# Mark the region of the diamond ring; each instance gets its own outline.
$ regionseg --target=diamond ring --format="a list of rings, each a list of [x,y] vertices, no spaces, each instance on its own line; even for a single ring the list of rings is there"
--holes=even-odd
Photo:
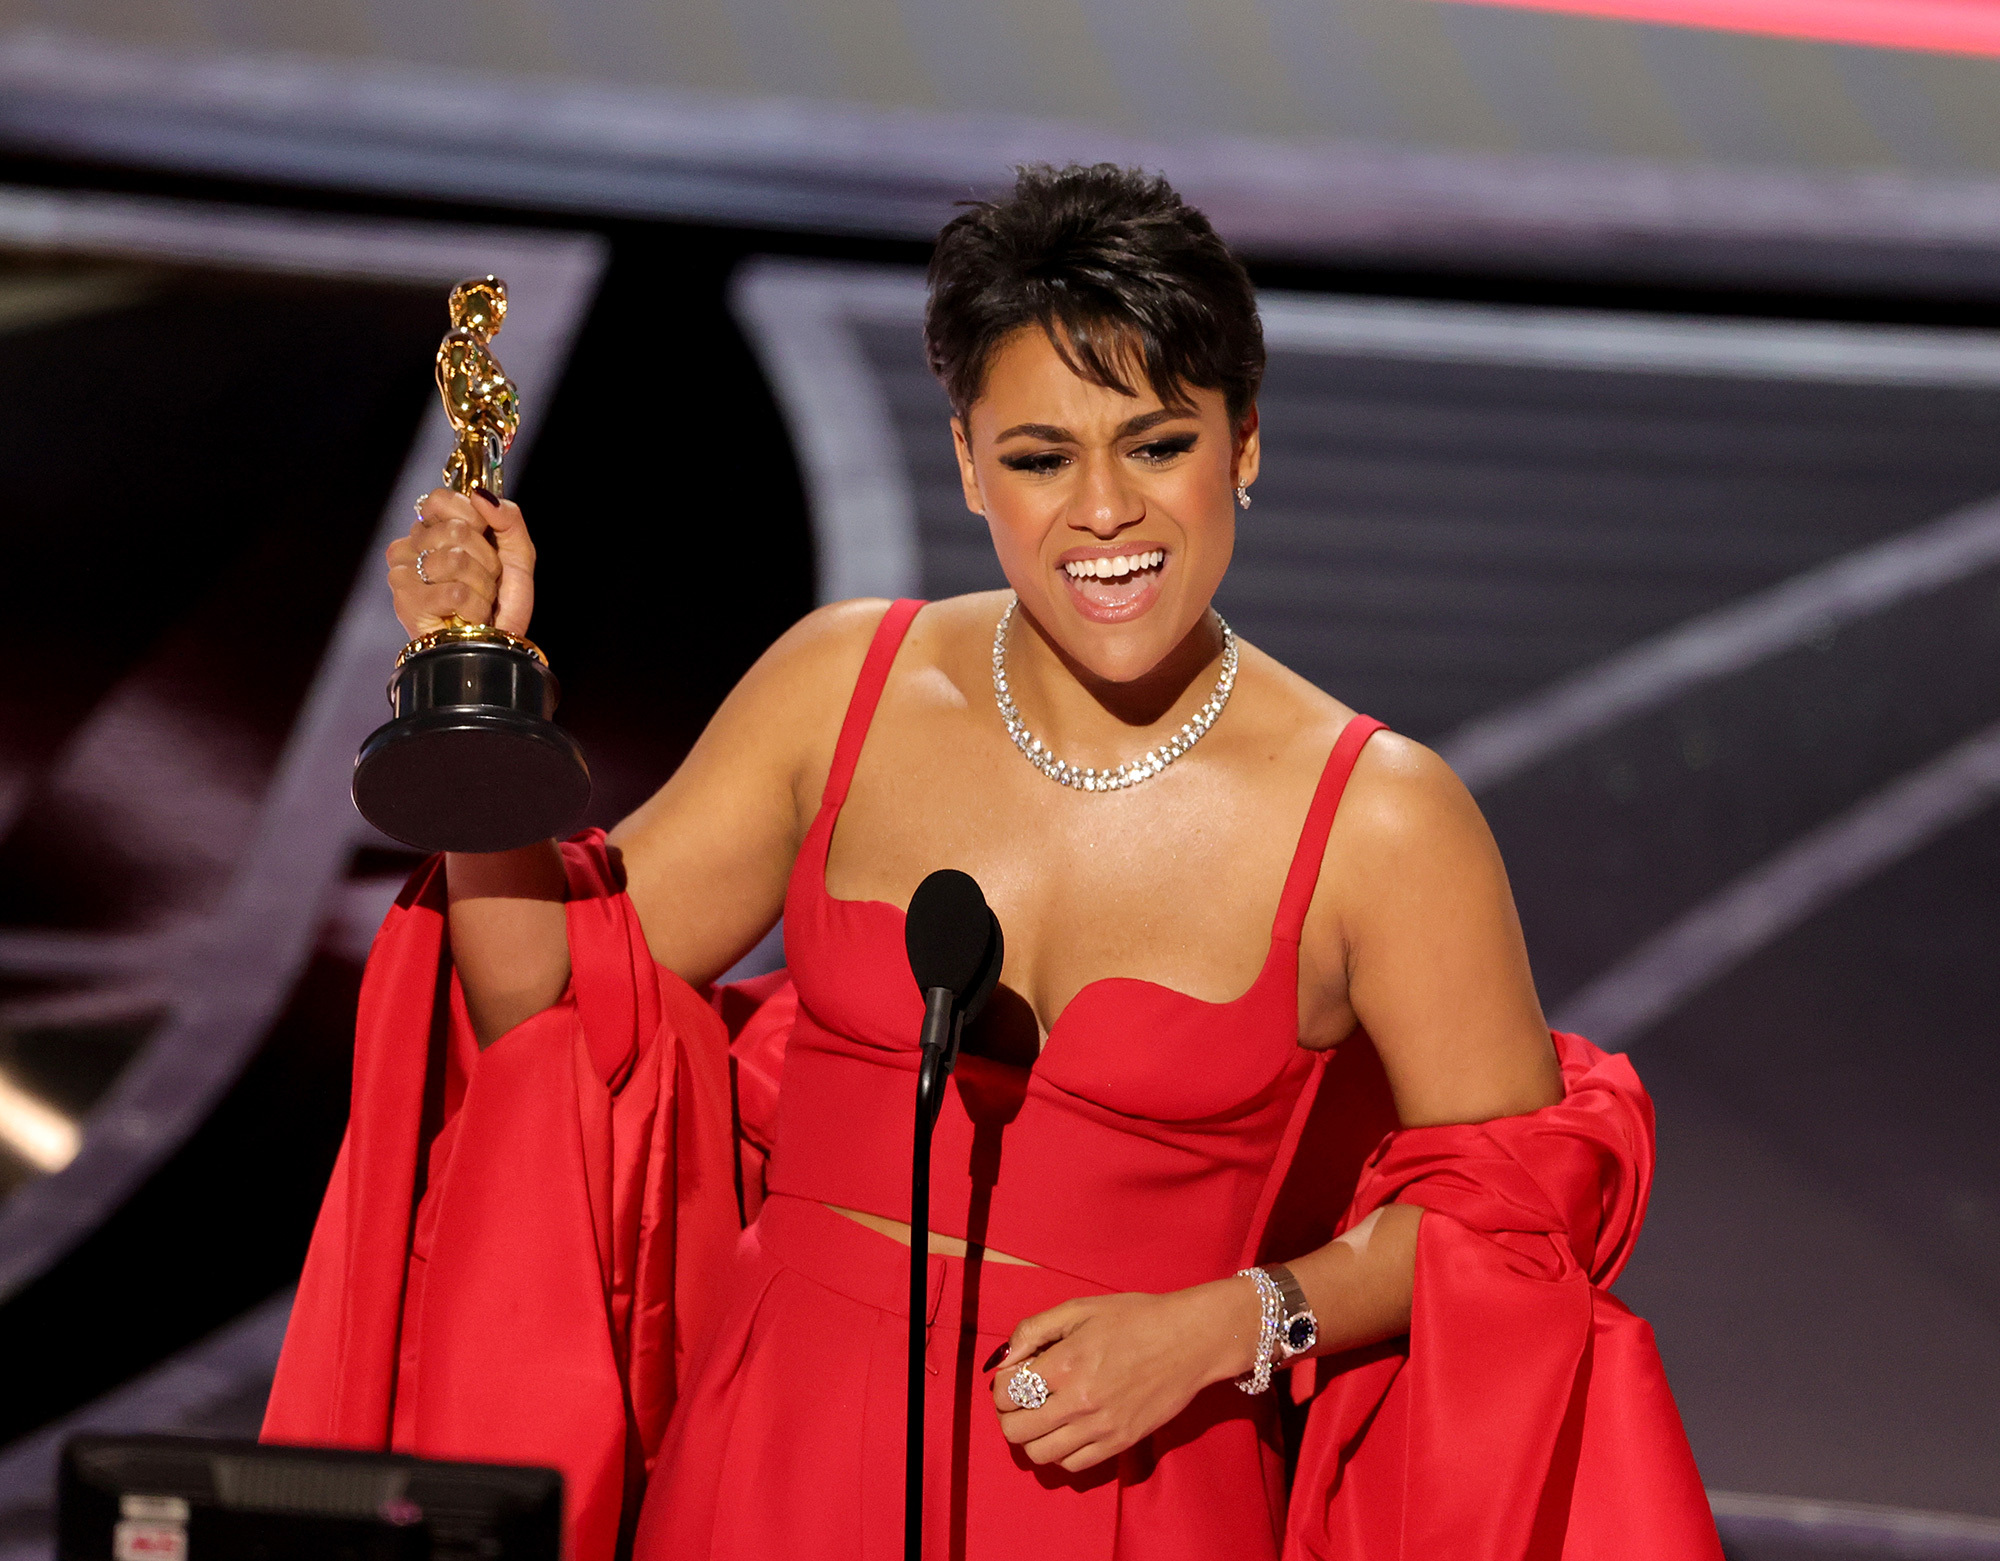
[[[415,566],[415,571],[420,581],[426,585],[434,585],[438,583],[429,576],[425,567],[425,560],[430,552],[436,549],[422,549],[417,556]]]
[[[1049,1398],[1049,1388],[1045,1379],[1029,1365],[1022,1365],[1009,1380],[1007,1390],[1008,1396],[1017,1407],[1024,1409],[1035,1409],[1043,1406]]]

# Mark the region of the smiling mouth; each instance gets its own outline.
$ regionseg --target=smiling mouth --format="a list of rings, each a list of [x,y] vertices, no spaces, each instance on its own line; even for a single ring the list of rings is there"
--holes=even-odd
[[[1088,604],[1100,610],[1114,610],[1132,606],[1141,600],[1158,580],[1167,556],[1166,550],[1154,548],[1128,554],[1071,560],[1060,566],[1072,590]]]
[[[1154,549],[1134,554],[1072,561],[1061,566],[1072,580],[1105,579],[1121,580],[1135,574],[1157,572],[1166,557],[1164,549]]]

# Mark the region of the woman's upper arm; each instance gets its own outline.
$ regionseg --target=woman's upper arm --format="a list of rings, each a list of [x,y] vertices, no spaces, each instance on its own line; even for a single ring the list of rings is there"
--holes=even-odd
[[[671,779],[610,834],[622,857],[626,884],[655,959],[695,985],[715,979],[751,949],[781,914],[789,870],[814,811],[850,692],[887,603],[856,600],[819,609],[797,624],[766,652],[732,691]]]
[[[1562,1098],[1561,1075],[1531,975],[1520,924],[1497,846],[1476,803],[1449,767],[1422,745],[1383,732],[1365,747],[1332,831],[1326,865],[1334,882],[1337,931],[1320,922],[1324,935],[1340,937],[1351,1007],[1378,1050],[1405,1126],[1478,1121],[1535,1110]]]

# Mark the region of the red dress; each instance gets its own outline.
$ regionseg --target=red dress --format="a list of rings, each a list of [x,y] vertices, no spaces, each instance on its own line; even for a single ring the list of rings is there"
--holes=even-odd
[[[933,1153],[932,1228],[1029,1260],[1038,1267],[933,1259],[925,1549],[935,1556],[1033,1554],[1045,1561],[1125,1554],[1278,1557],[1284,1528],[1283,1462],[1273,1406],[1221,1383],[1116,1463],[1077,1475],[1036,1467],[1004,1440],[978,1367],[1023,1317],[1080,1294],[1174,1290],[1233,1273],[1254,1257],[1253,1230],[1315,1059],[1297,1046],[1298,940],[1340,792],[1375,722],[1357,717],[1335,748],[1304,824],[1260,976],[1238,1000],[1210,1004],[1150,982],[1113,977],[1088,984],[1053,1022],[1041,1057],[1027,1070],[968,1054],[946,1090]],[[855,1561],[900,1555],[907,1248],[822,1208],[829,1204],[906,1220],[909,1206],[908,1152],[923,1003],[909,973],[899,907],[830,897],[823,878],[829,844],[880,693],[916,603],[891,609],[864,665],[828,775],[823,803],[794,864],[784,919],[798,1007],[787,1047],[766,1202],[729,1311],[681,1404],[639,1528],[639,1561],[695,1557]]]
[[[1380,1069],[1363,1037],[1320,1059],[1296,1046],[1297,941],[1340,792],[1375,722],[1357,717],[1336,743],[1302,830],[1261,975],[1238,1000],[1213,1004],[1127,977],[1094,981],[1058,1017],[1034,1067],[963,1057],[937,1127],[933,1225],[1038,1266],[931,1258],[926,1553],[940,1558],[1300,1556],[1718,1558],[1713,1527],[1647,1330],[1604,1292],[1635,1237],[1651,1163],[1651,1112],[1627,1063],[1558,1036],[1569,1095],[1557,1107],[1496,1123],[1397,1133]],[[906,969],[899,909],[826,894],[825,853],[876,703],[917,603],[897,603],[871,646],[786,903],[791,978],[719,995],[714,1009],[653,963],[598,839],[568,846],[573,984],[561,1003],[478,1052],[440,947],[440,875],[413,884],[377,941],[359,1020],[355,1117],[314,1242],[265,1431],[269,1437],[556,1463],[569,1478],[571,1555],[607,1561],[627,1535],[640,1561],[871,1561],[900,1554],[907,1249],[821,1207],[831,1203],[903,1219],[920,1000]],[[1288,1506],[1273,1403],[1219,1384],[1134,1449],[1081,1476],[1032,1466],[1002,1439],[977,1366],[1022,1317],[1083,1293],[1178,1288],[1315,1246],[1383,1202],[1425,1205],[1411,1338],[1293,1373],[1314,1397]],[[729,1227],[762,1210],[727,1255]]]

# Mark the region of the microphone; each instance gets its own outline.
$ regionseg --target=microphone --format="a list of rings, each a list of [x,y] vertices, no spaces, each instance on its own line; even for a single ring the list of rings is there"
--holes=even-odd
[[[905,1561],[921,1561],[930,1165],[931,1138],[941,1105],[943,1083],[954,1067],[964,1023],[976,1016],[997,983],[1005,955],[1001,929],[976,882],[964,872],[946,869],[933,872],[917,887],[906,916],[906,949],[915,983],[926,999],[916,1091],[911,1190],[908,1366],[906,1420],[905,1514]]]
[[[906,950],[915,982],[925,998],[919,1094],[933,1122],[941,1105],[941,1084],[954,1068],[963,1026],[975,1018],[997,983],[1004,960],[1004,941],[1000,926],[976,882],[967,873],[943,868],[924,879],[914,894],[906,918]]]

